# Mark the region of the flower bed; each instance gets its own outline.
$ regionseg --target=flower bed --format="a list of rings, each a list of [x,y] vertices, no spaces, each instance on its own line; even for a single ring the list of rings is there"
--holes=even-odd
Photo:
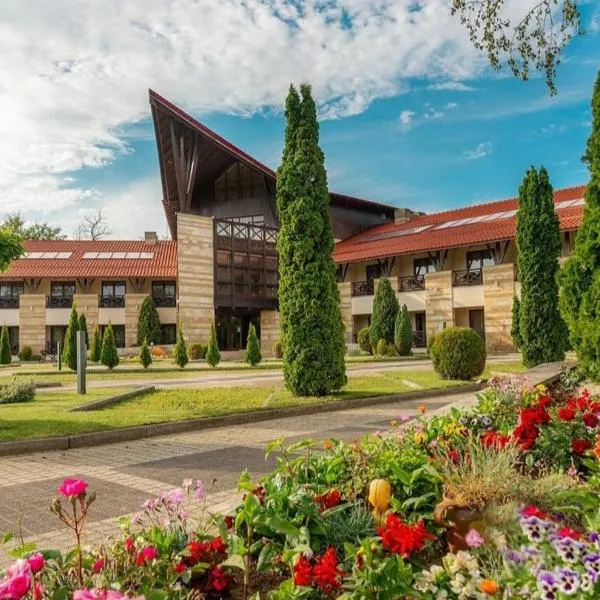
[[[148,500],[134,518],[123,523],[123,537],[91,552],[83,549],[79,539],[96,496],[83,480],[65,480],[51,509],[59,520],[74,532],[75,550],[66,554],[4,539],[16,560],[0,580],[0,599],[36,598],[110,599],[145,598],[342,599],[596,598],[600,596],[600,480],[598,431],[600,404],[585,391],[575,392],[562,384],[553,389],[528,387],[522,378],[494,380],[471,410],[415,419],[399,416],[387,434],[376,434],[350,444],[334,440],[318,443],[308,440],[287,446],[282,439],[272,442],[265,451],[277,454],[277,469],[258,483],[243,473],[239,481],[243,499],[232,515],[204,514],[198,521],[190,518],[190,504],[207,502],[203,483],[186,480],[180,487]]]

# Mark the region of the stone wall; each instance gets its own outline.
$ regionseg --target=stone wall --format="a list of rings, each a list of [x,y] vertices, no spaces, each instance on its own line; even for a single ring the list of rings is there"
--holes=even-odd
[[[483,271],[485,327],[486,343],[487,350],[491,352],[499,352],[514,351],[511,338],[512,313],[513,299],[515,293],[514,270],[513,263],[485,267]]]
[[[272,349],[274,344],[280,339],[280,326],[279,311],[261,311],[260,320],[260,336],[261,350],[264,357],[272,357],[273,355]]]
[[[21,294],[20,299],[19,326],[19,347],[30,346],[34,354],[38,354],[45,348],[46,336],[46,296],[42,294]]]
[[[98,295],[94,294],[74,294],[73,301],[77,309],[79,316],[81,313],[85,314],[89,339],[91,344],[95,329],[98,324],[99,310],[99,302]]]
[[[425,277],[426,330],[428,339],[445,326],[450,327],[454,325],[453,302],[452,275],[452,271],[442,271],[438,272],[428,273]]]
[[[338,287],[340,295],[340,304],[341,314],[345,327],[345,343],[352,343],[353,339],[353,327],[352,304],[351,289],[352,285],[351,282],[338,282]]]
[[[142,294],[128,293],[125,297],[125,344],[127,348],[137,344],[137,334],[139,313],[144,300],[149,294]]]
[[[192,343],[208,343],[211,322],[214,318],[214,227],[212,218],[195,215],[178,213],[177,217],[178,249],[178,317],[182,324],[186,339]]]

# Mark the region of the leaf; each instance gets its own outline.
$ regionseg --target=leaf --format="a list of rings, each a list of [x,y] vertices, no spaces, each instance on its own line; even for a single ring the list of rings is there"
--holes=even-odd
[[[259,572],[267,571],[266,570],[271,567],[272,560],[276,556],[278,551],[277,547],[273,544],[266,544],[262,549],[258,557],[256,569]]]
[[[243,557],[237,554],[235,554],[228,557],[220,566],[230,567],[234,568],[238,568],[245,572],[246,570],[246,564]]]
[[[301,441],[300,441],[290,445],[287,447],[286,452],[291,453],[297,452],[299,450],[312,447],[316,443],[311,439],[306,439]]]
[[[256,486],[252,481],[250,476],[247,470],[244,470],[240,476],[238,483],[238,490],[250,491],[254,490]]]
[[[296,537],[300,537],[300,530],[291,522],[276,515],[261,515],[256,520],[256,522],[265,526],[279,533]]]
[[[284,441],[284,437],[282,436],[268,443],[265,449],[265,460],[274,450],[279,449],[282,447]]]
[[[13,534],[12,532],[8,532],[3,536],[2,540],[2,544],[6,544],[13,538]]]

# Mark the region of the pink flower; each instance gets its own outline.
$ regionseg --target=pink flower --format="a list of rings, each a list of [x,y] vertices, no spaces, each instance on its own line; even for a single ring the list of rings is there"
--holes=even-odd
[[[206,498],[206,490],[204,485],[202,481],[201,480],[197,480],[195,492],[195,496],[197,500],[202,501]]]
[[[191,488],[193,484],[193,480],[190,478],[188,478],[183,480],[182,486],[186,491],[190,489]]]
[[[33,600],[42,600],[44,588],[43,588],[42,584],[38,583],[34,585],[32,596]]]
[[[105,561],[102,557],[93,563],[91,568],[93,573],[99,573],[104,570],[105,566]]]
[[[410,421],[411,417],[407,415],[403,415],[399,417],[400,422],[405,423],[409,421]]]
[[[474,548],[479,547],[484,544],[484,539],[477,530],[473,529],[469,529],[469,530],[465,537],[465,541],[469,547]]]
[[[32,581],[31,576],[25,573],[21,573],[11,578],[8,582],[8,591],[10,595],[9,598],[14,599],[12,598],[19,599],[24,597],[30,589]]]
[[[176,488],[168,492],[167,497],[170,502],[174,504],[179,504],[183,501],[184,495],[184,490],[181,488]]]
[[[28,558],[28,562],[32,572],[37,573],[43,569],[45,565],[45,560],[42,554],[38,552],[34,554]]]
[[[86,481],[82,479],[78,479],[66,478],[61,484],[58,489],[59,494],[66,498],[79,497],[83,496],[87,489],[88,485]]]

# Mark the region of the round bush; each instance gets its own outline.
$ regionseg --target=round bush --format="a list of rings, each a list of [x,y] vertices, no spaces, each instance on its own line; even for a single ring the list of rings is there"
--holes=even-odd
[[[188,352],[189,356],[191,360],[201,360],[205,359],[207,350],[207,346],[199,343],[193,343],[189,345]]]
[[[430,349],[435,370],[443,379],[469,380],[481,374],[485,367],[486,354],[484,341],[479,334],[470,328],[450,327],[436,333],[435,338],[431,344]]]
[[[370,340],[370,327],[366,327],[361,329],[358,333],[357,337],[357,341],[360,348],[363,352],[366,352],[371,355],[373,351]]]
[[[21,403],[33,401],[36,394],[36,390],[35,386],[32,382],[24,383],[13,381],[12,383],[0,387],[0,404],[4,404]]]
[[[23,361],[31,361],[33,353],[32,349],[31,347],[26,345],[20,350],[19,354],[19,358]]]
[[[393,343],[388,342],[382,338],[377,344],[376,349],[376,356],[387,357],[396,356],[397,354],[396,349]]]
[[[273,357],[277,359],[282,359],[283,357],[283,348],[282,343],[280,341],[273,343],[272,351]]]

